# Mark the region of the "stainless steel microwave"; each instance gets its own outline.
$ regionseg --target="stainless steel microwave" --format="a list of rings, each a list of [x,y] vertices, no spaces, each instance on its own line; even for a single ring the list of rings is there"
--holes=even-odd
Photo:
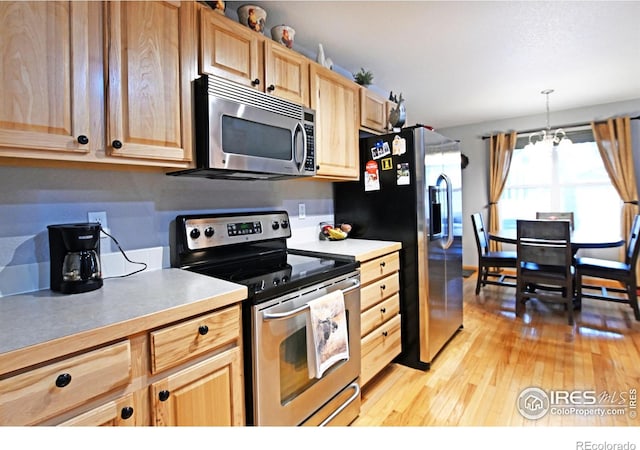
[[[194,81],[196,168],[169,174],[229,179],[280,179],[316,175],[315,142],[315,111],[305,107],[230,81],[212,76],[203,76]]]

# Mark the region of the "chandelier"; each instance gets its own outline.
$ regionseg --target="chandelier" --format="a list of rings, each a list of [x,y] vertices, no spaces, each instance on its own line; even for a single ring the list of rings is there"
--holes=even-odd
[[[549,94],[553,93],[554,89],[546,89],[540,92],[546,96],[546,122],[547,126],[545,130],[538,131],[529,135],[529,143],[526,147],[530,148],[537,147],[551,148],[560,144],[561,143],[571,144],[571,140],[566,135],[565,131],[560,128],[553,132],[551,130],[549,122],[549,118],[550,114],[549,109]]]

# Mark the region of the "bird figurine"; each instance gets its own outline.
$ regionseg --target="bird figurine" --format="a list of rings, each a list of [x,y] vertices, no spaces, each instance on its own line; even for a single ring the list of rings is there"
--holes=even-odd
[[[389,122],[393,129],[399,129],[405,124],[406,118],[406,111],[403,97],[401,92],[400,93],[397,105],[390,111],[389,116]]]
[[[331,58],[326,57],[324,52],[323,45],[320,43],[318,47],[318,54],[316,60],[320,65],[329,69],[332,69],[333,65],[333,60],[332,62]]]

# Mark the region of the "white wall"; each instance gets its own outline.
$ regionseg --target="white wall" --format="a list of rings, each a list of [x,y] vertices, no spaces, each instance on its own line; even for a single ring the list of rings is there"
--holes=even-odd
[[[488,141],[481,138],[494,132],[516,130],[542,129],[546,127],[546,114],[515,118],[436,130],[442,134],[460,141],[462,152],[468,156],[470,161],[468,167],[462,171],[463,185],[463,216],[464,220],[463,245],[463,266],[477,267],[477,251],[470,218],[471,214],[480,211],[487,219],[488,209]],[[616,116],[623,115],[637,116],[640,112],[640,98],[635,100],[599,105],[579,109],[551,112],[551,128],[554,129],[560,126],[591,122],[593,120],[601,120]],[[632,121],[634,125],[634,149],[636,172],[640,174],[640,121]]]
[[[0,297],[49,287],[49,257],[47,224],[86,222],[88,211],[106,211],[110,231],[131,259],[149,262],[152,268],[168,267],[170,263],[168,252],[170,224],[178,214],[277,209],[286,209],[289,213],[292,226],[292,242],[317,238],[317,226],[320,221],[333,220],[332,183],[306,180],[262,181],[249,182],[170,177],[160,173],[142,173],[131,171],[115,171],[14,167],[0,167]],[[106,248],[101,245],[104,276],[121,275],[124,259],[114,244]],[[298,205],[305,202],[307,218],[298,219]]]

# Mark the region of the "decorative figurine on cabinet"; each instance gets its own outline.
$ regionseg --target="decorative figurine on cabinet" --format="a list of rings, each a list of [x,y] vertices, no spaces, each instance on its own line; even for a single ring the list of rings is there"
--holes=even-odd
[[[390,111],[389,116],[389,122],[393,129],[393,131],[400,131],[400,128],[405,124],[406,118],[406,110],[404,100],[401,92],[400,94],[397,105]]]

